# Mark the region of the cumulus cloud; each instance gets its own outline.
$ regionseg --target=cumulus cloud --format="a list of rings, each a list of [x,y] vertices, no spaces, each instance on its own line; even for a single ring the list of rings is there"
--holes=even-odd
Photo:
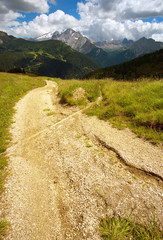
[[[49,10],[49,8],[48,0],[0,0],[0,24],[1,30],[8,32],[10,32],[10,27],[15,27],[12,29],[17,29],[18,26],[19,28],[20,22],[19,24],[18,18],[24,18],[24,15],[19,12],[22,12],[27,13],[31,12],[42,13],[47,13]],[[54,4],[56,3],[55,0],[49,0],[49,2],[53,3]]]
[[[162,0],[90,0],[86,0],[86,2],[78,2],[77,8],[81,20],[79,20],[68,14],[66,14],[60,10],[55,11],[54,13],[48,14],[49,7],[48,3],[56,4],[56,0],[0,0],[1,7],[0,12],[0,26],[10,34],[21,37],[37,37],[48,32],[55,31],[62,31],[68,28],[72,28],[77,31],[80,31],[90,38],[98,41],[102,40],[121,39],[125,38],[136,40],[144,36],[148,38],[153,37],[154,39],[163,41],[163,22],[157,22],[157,20],[152,22],[148,21],[144,21],[141,19],[147,19],[150,17],[154,17],[163,16],[163,4]],[[31,21],[21,23],[16,19],[19,17],[24,17],[17,11],[28,12],[37,12],[41,14]],[[7,28],[7,27],[15,26],[11,28]]]
[[[163,5],[162,0],[113,0],[89,0],[84,4],[83,2],[79,2],[78,5],[78,10],[82,17],[87,16],[88,14],[92,16],[96,15],[100,18],[106,19],[109,18],[117,20],[125,20],[130,19],[145,18],[161,16],[163,16]]]
[[[163,42],[163,33],[159,33],[161,34],[153,34],[152,37],[155,41],[159,41]]]
[[[48,15],[44,14],[40,14],[42,15],[36,17],[33,21],[28,22],[30,23],[24,22],[22,24],[15,28],[10,29],[8,33],[13,34],[17,36],[32,37],[37,37],[45,33],[60,30],[58,31],[62,31],[68,28],[73,28],[78,27],[79,21],[72,16],[67,14],[60,10],[57,10],[57,11]]]
[[[78,3],[78,11],[81,18],[81,22],[83,22],[83,32],[91,38],[97,40],[102,40],[121,39],[125,37],[131,39],[136,40],[144,36],[148,38],[152,36],[157,33],[157,36],[163,32],[163,23],[152,22],[145,22],[139,19],[152,17],[163,16],[163,4],[162,0],[113,0],[88,0],[84,5],[83,1]]]
[[[141,21],[143,20],[130,21],[132,20],[127,20],[123,22],[119,22],[114,20],[108,19],[106,21],[100,20],[96,21],[88,26],[87,24],[87,29],[83,29],[83,33],[89,37],[89,38],[94,39],[98,41],[102,41],[114,39],[121,39],[126,38],[130,39],[137,40],[142,37],[150,38],[155,34],[157,33],[157,37],[162,31],[163,33],[163,23],[159,23],[153,22],[154,23],[146,22]],[[156,40],[156,35],[155,38]]]
[[[8,12],[11,10],[14,12],[20,11],[25,12],[31,12],[44,13],[49,11],[49,6],[47,0],[14,0],[0,0],[1,9],[0,12],[1,14],[1,10]]]
[[[10,10],[9,12],[5,13],[1,13],[0,16],[0,22],[1,30],[4,31],[8,32],[8,28],[12,27],[13,25],[15,29],[20,23],[14,19],[17,19],[19,17],[23,17],[23,15],[19,13],[15,12],[14,12]]]

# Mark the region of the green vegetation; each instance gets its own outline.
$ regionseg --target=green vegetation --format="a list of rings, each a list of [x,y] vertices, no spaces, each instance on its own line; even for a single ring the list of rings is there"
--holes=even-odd
[[[21,39],[13,38],[10,43],[7,42],[0,46],[0,71],[13,72],[17,69],[22,68],[26,71],[30,71],[33,72],[38,73],[44,76],[66,78],[81,78],[86,74],[98,68],[98,66],[95,62],[85,55],[74,50],[70,47],[63,43],[59,41],[49,40],[50,41],[36,42],[28,41]]]
[[[106,67],[119,64],[123,62],[128,61],[134,58],[135,58],[134,54],[130,54],[130,57],[128,58],[126,57],[126,53],[129,51],[125,49],[122,49],[110,50],[106,50],[99,48],[94,48],[92,51],[87,54],[87,56],[91,58],[99,64],[99,66],[104,67]]]
[[[37,87],[45,85],[44,81],[39,79],[40,78],[32,78],[27,76],[12,74],[4,73],[0,73],[0,193],[2,193],[3,187],[3,183],[6,173],[5,168],[7,165],[7,159],[4,153],[11,138],[8,127],[9,127],[12,122],[12,116],[14,112],[13,108],[15,104],[27,91]],[[5,221],[0,221],[0,237],[1,239],[1,235],[5,232],[3,230],[6,225]]]
[[[149,225],[147,226],[140,224],[136,223],[132,220],[115,216],[111,217],[108,216],[102,220],[100,224],[100,231],[101,235],[104,240],[122,240],[126,239],[131,240],[158,240],[163,238],[163,232],[159,229],[157,221],[151,221]]]
[[[157,79],[163,78],[163,67],[162,69],[163,63],[163,49],[160,50],[151,54],[148,54],[142,57],[137,58],[131,61],[123,63],[119,65],[114,66],[100,69],[86,75],[84,78],[89,79],[99,79],[112,78],[116,80],[128,80],[135,81],[136,79],[145,78],[143,77],[150,78],[155,78],[153,79],[159,78]]]
[[[6,235],[7,229],[7,228],[10,224],[7,222],[3,220],[1,221],[0,222],[0,240],[4,238],[1,237],[4,237]]]
[[[53,111],[52,112],[48,112],[47,115],[47,116],[51,116],[57,114]]]
[[[95,115],[104,120],[109,120],[115,126],[119,128],[123,128],[128,127],[132,129],[137,135],[145,138],[149,140],[153,143],[158,143],[162,142],[163,138],[162,128],[163,124],[163,81],[150,81],[146,80],[139,82],[119,82],[107,79],[109,80],[99,80],[79,81],[75,80],[63,81],[58,81],[59,87],[59,91],[61,98],[61,103],[67,103],[71,105],[86,105],[88,101],[94,102],[101,92],[103,98],[101,102],[98,104],[95,103],[85,111],[89,115]],[[86,98],[81,101],[73,99],[73,92],[80,87],[84,89]]]
[[[59,85],[59,92],[61,99],[61,103],[67,103],[71,105],[86,105],[88,100],[89,101],[91,102],[95,101],[98,96],[100,96],[100,86],[99,82],[94,80],[88,81],[70,80],[66,80],[68,81],[57,81]],[[85,97],[80,99],[74,99],[73,94],[76,88],[77,89],[80,88],[81,88],[85,90]]]

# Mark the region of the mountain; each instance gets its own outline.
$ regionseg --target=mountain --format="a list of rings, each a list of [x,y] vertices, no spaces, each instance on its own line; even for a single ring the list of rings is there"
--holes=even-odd
[[[113,40],[109,41],[95,42],[95,44],[96,46],[101,48],[105,51],[109,52],[114,50],[118,50],[126,48],[128,48],[132,45],[134,41],[130,40],[129,40],[125,38],[126,39],[121,40],[123,41],[119,40]]]
[[[126,38],[124,38],[122,42],[123,46],[125,47],[129,47],[135,42],[133,40],[129,40]]]
[[[124,40],[126,45],[126,47],[125,48],[121,48],[108,51],[108,53],[106,61],[103,66],[111,66],[119,64],[125,62],[129,61],[143,55],[157,51],[163,48],[163,43],[161,42],[156,42],[155,40],[151,39],[147,39],[143,37],[144,38],[139,39],[139,40],[132,43],[132,42],[129,43],[129,47],[127,47],[126,40]]]
[[[0,48],[4,48],[8,46],[8,45],[12,45],[14,38],[13,36],[8,36],[7,33],[6,33],[2,31],[0,31]]]
[[[102,64],[106,61],[107,55],[107,53],[101,48],[96,47],[87,37],[83,36],[80,32],[76,32],[72,29],[67,29],[67,30],[63,32],[60,34],[58,31],[53,33],[48,33],[43,35],[39,37],[34,39],[36,41],[40,41],[49,39],[58,40],[63,42],[68,45],[75,50],[80,52],[86,55],[92,59],[92,60],[96,61],[98,65],[105,66]]]
[[[72,47],[74,49],[82,53],[83,53],[89,57],[93,60],[97,62],[97,64],[103,67],[115,65],[128,61],[129,61],[139,56],[141,56],[145,54],[154,52],[162,48],[163,48],[163,43],[159,42],[154,41],[156,40],[150,39],[142,38],[135,42],[131,40],[126,39],[126,38],[121,41],[120,40],[116,40],[99,42],[94,42],[90,40],[89,39],[78,32],[76,32],[72,29],[67,29],[67,30],[61,33],[58,32],[50,33],[45,34],[35,39],[35,41],[40,41],[49,39],[53,39],[61,41]]]
[[[156,42],[155,40],[151,39],[147,39],[144,37],[140,39],[132,44],[129,49],[134,55],[134,57],[136,57],[146,54],[154,52],[160,50],[162,47],[163,49],[163,42]]]
[[[35,39],[36,41],[40,41],[49,39],[58,40],[63,42],[68,45],[72,48],[82,53],[86,54],[91,51],[95,47],[88,38],[84,37],[81,33],[77,32],[76,32],[72,29],[67,29],[67,30],[63,32],[60,35],[58,31],[53,33],[48,33],[41,36]]]
[[[28,41],[23,39],[18,39],[7,35],[6,33],[0,32],[0,71],[9,71],[15,68],[23,68],[27,71],[32,71],[44,75],[52,77],[59,77],[64,79],[67,78],[81,78],[85,74],[94,70],[98,68],[98,65],[92,60],[83,54],[74,50],[70,47],[60,41],[56,40],[52,40],[37,42]]]
[[[87,74],[84,78],[89,79],[96,79],[113,78],[116,80],[137,80],[137,79],[145,77],[150,78],[154,78],[158,79],[163,78],[163,49],[160,50],[150,54],[145,55],[141,57],[136,58],[128,62],[123,63],[119,65],[109,67],[100,69],[91,73]]]

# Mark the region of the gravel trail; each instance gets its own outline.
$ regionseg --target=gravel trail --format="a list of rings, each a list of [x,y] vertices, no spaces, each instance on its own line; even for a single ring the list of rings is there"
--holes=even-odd
[[[16,112],[11,130],[13,137],[13,141],[7,151],[9,158],[9,175],[7,179],[5,193],[3,197],[4,201],[4,212],[7,218],[11,223],[11,228],[5,240],[79,240],[100,240],[98,226],[101,218],[116,211],[120,215],[128,215],[133,209],[133,217],[141,216],[144,221],[147,219],[150,212],[154,212],[159,220],[163,223],[163,188],[162,179],[163,175],[162,160],[162,150],[138,138],[128,130],[117,130],[107,123],[99,120],[95,117],[88,117],[82,113],[82,111],[76,107],[71,107],[60,105],[57,96],[57,84],[47,80],[47,86],[33,90],[17,103],[16,108]]]

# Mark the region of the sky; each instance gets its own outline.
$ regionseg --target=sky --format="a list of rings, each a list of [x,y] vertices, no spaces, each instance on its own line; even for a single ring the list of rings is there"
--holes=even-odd
[[[0,30],[17,37],[37,37],[49,32],[53,32],[57,31],[61,32],[69,28],[79,31],[89,38],[96,41],[117,40],[121,40],[124,38],[135,40],[142,38],[140,37],[152,38],[158,41],[163,41],[163,0],[0,0]]]

